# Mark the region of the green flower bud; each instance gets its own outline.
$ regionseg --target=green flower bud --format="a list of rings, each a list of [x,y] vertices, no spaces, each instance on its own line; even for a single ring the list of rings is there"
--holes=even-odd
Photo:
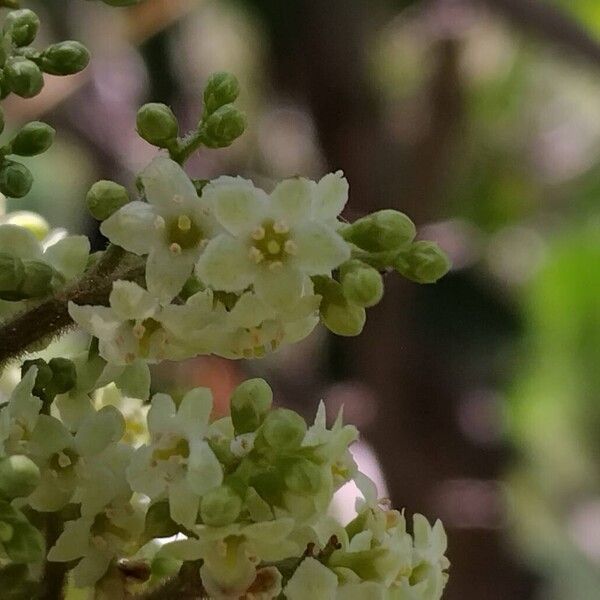
[[[0,459],[0,495],[9,500],[25,497],[32,493],[39,483],[40,479],[40,471],[36,464],[27,457],[19,455],[15,455]]]
[[[57,394],[65,393],[74,388],[77,382],[77,373],[75,365],[71,360],[64,358],[57,357],[50,360],[48,364],[53,374],[51,384],[53,391]]]
[[[403,213],[389,209],[385,209],[361,218],[341,231],[341,235],[348,241],[369,252],[378,252],[401,249],[409,245],[416,235],[416,229],[414,223]]]
[[[34,121],[27,124],[20,130],[11,143],[11,153],[21,156],[33,156],[38,155],[48,150],[54,141],[55,129],[45,123],[38,121]]]
[[[231,415],[236,435],[252,432],[256,431],[261,425],[270,409],[272,404],[273,394],[271,389],[267,382],[259,378],[245,381],[235,389],[230,399]]]
[[[4,68],[4,75],[7,88],[19,96],[25,98],[30,98],[36,96],[42,90],[44,83],[42,72],[38,66],[32,61],[26,58],[17,56],[8,59]]]
[[[33,389],[33,394],[38,397],[42,396],[47,385],[49,384],[53,377],[53,373],[47,362],[40,358],[41,359],[24,360],[21,370],[21,375],[23,378],[30,368],[35,367],[37,368],[36,380]]]
[[[20,163],[12,161],[5,160],[3,164],[0,168],[0,190],[6,197],[19,198],[24,197],[30,191],[33,184],[33,176],[27,167]]]
[[[69,75],[77,73],[85,69],[89,63],[90,59],[90,54],[87,48],[82,44],[76,41],[64,41],[50,46],[43,51],[41,55],[41,66],[44,72],[54,75]]]
[[[216,72],[209,77],[204,92],[205,115],[211,114],[224,105],[229,104],[235,101],[239,95],[240,91],[239,82],[235,76],[226,72]]]
[[[376,305],[383,298],[384,288],[383,279],[380,273],[374,268],[358,260],[353,260],[341,266],[340,271],[340,275],[343,294],[349,302],[362,307],[370,307]]]
[[[394,265],[395,269],[405,277],[418,283],[433,283],[437,281],[449,271],[451,266],[450,260],[435,242],[425,241],[418,241],[413,244],[407,254],[400,255],[397,259]]]
[[[4,550],[10,559],[16,563],[33,563],[43,560],[45,545],[44,540],[40,532],[34,527],[29,522],[22,512],[13,507],[7,502],[0,502],[0,522],[3,535],[2,545]]]
[[[315,494],[319,491],[322,484],[322,479],[321,470],[318,465],[307,459],[302,458],[292,461],[290,465],[286,465],[284,479],[286,485],[289,490],[297,494],[310,495]]]
[[[109,180],[101,180],[92,185],[86,196],[87,207],[92,216],[98,220],[105,220],[130,201],[129,195],[126,189],[121,185]]]
[[[40,24],[40,19],[34,12],[28,9],[23,9],[15,11],[9,12],[5,20],[2,32],[7,33],[11,36],[14,43],[17,47],[27,46],[33,42],[39,30]]]
[[[24,298],[37,298],[49,294],[52,290],[52,282],[54,274],[54,269],[49,265],[41,261],[33,260],[24,261],[25,270],[24,279],[19,291],[20,291]]]
[[[25,270],[24,265],[22,260],[8,253],[2,252],[0,254],[0,298],[3,292],[14,292],[19,289],[23,281]]]
[[[363,330],[366,320],[366,313],[364,308],[348,302],[343,304],[327,303],[322,303],[320,309],[321,322],[332,332],[339,336],[351,337],[359,335]]]
[[[246,117],[244,113],[231,104],[226,104],[218,109],[202,122],[200,132],[200,137],[202,142],[206,147],[213,148],[220,148],[229,146],[236,139],[243,134],[246,127]]]
[[[151,144],[162,148],[167,147],[177,136],[179,131],[179,127],[177,119],[173,112],[168,106],[158,103],[147,103],[138,110],[137,117],[137,131],[142,138]]]
[[[294,411],[282,408],[278,408],[269,413],[266,417],[262,425],[261,430],[262,436],[268,445],[276,449],[289,450],[299,447],[302,442],[307,429],[306,423],[302,417]]]
[[[203,522],[208,525],[216,527],[225,526],[235,522],[240,514],[242,507],[242,502],[239,496],[235,493],[226,485],[222,485],[207,492],[202,498],[200,508],[200,514]]]

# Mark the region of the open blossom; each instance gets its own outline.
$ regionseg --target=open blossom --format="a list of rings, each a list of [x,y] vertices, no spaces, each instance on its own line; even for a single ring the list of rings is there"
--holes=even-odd
[[[171,518],[190,529],[196,522],[201,496],[222,483],[223,469],[205,438],[209,425],[209,419],[212,409],[212,397],[210,391],[204,388],[197,388],[187,393],[177,408],[171,397],[165,394],[157,394],[153,397],[148,417],[148,427],[150,435],[150,443],[139,447],[135,452],[128,470],[128,480],[133,490],[147,495],[152,499],[168,496]]]
[[[198,262],[197,271],[199,277],[215,289],[230,292],[240,292],[252,285],[257,295],[267,303],[277,308],[291,308],[305,292],[309,276],[329,273],[350,257],[349,246],[336,231],[337,218],[347,199],[347,190],[340,173],[332,176],[318,184],[303,178],[290,179],[280,183],[270,195],[255,187],[252,182],[240,178],[222,177],[207,185],[202,196],[211,206],[217,220],[226,231],[211,240]],[[331,177],[339,179],[340,186],[331,185]]]
[[[158,319],[160,308],[158,300],[147,291],[135,283],[124,281],[116,281],[109,298],[110,306],[81,306],[69,302],[69,313],[75,322],[84,330],[98,338],[100,355],[108,361],[117,365],[131,364],[139,357],[143,357],[148,362],[156,362],[167,357],[167,334]]]
[[[146,282],[149,291],[163,303],[167,303],[177,295],[190,275],[194,266],[207,242],[221,230],[211,213],[210,206],[206,200],[199,197],[193,184],[179,165],[166,157],[158,157],[140,174],[147,202],[135,201],[125,205],[102,224],[101,231],[110,241],[135,254],[148,255],[146,269]]]

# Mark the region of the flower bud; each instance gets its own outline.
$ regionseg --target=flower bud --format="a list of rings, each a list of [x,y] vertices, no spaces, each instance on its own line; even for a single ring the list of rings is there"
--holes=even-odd
[[[50,225],[42,216],[37,213],[30,211],[14,211],[0,218],[0,224],[10,224],[22,227],[28,230],[41,242],[50,232]]]
[[[303,440],[307,429],[306,423],[300,415],[290,409],[278,408],[267,415],[262,425],[261,430],[262,436],[268,445],[278,450],[283,449],[288,450],[299,447]]]
[[[40,24],[40,19],[34,12],[28,9],[23,9],[10,12],[6,16],[3,28],[3,32],[10,35],[14,43],[18,47],[27,46],[33,42],[39,30]]]
[[[53,374],[51,383],[53,390],[57,394],[65,393],[74,388],[77,382],[77,373],[75,365],[71,360],[64,358],[57,357],[50,360],[48,364]]]
[[[33,563],[43,560],[45,547],[44,540],[40,532],[34,527],[29,522],[22,512],[15,508],[7,502],[0,502],[0,528],[3,534],[2,545],[4,551],[11,561],[15,563]]]
[[[56,130],[45,123],[38,121],[33,121],[25,125],[17,134],[11,143],[11,153],[20,156],[34,156],[42,153],[49,149],[53,142]]]
[[[41,261],[35,260],[24,261],[25,270],[23,282],[19,290],[24,298],[37,298],[49,294],[52,290],[52,281],[54,274],[54,269],[49,265]]]
[[[348,301],[358,306],[369,307],[376,305],[382,298],[384,291],[383,279],[380,273],[374,268],[358,260],[353,260],[341,266],[340,270],[340,274],[342,289],[344,295]]]
[[[235,389],[230,399],[231,411],[231,415],[236,435],[257,431],[256,430],[260,427],[272,405],[273,393],[267,382],[259,378],[245,381]]]
[[[8,89],[23,98],[30,98],[35,96],[42,90],[44,83],[42,72],[38,66],[32,61],[26,58],[17,56],[9,59],[6,63],[4,70],[5,83]]]
[[[88,210],[95,219],[100,220],[105,220],[130,201],[130,197],[125,187],[112,181],[106,180],[102,180],[93,184],[87,194],[86,199]]]
[[[409,245],[416,235],[416,229],[414,223],[403,213],[389,209],[373,213],[358,220],[341,231],[341,235],[348,241],[369,252],[380,252],[392,250],[398,250]]]
[[[90,54],[87,48],[82,44],[76,41],[64,41],[50,46],[43,51],[41,57],[41,65],[44,72],[54,75],[71,75],[79,72],[86,68],[90,60]]]
[[[433,283],[437,281],[447,273],[450,269],[451,265],[450,261],[446,255],[435,242],[425,241],[418,241],[413,244],[407,254],[399,256],[394,265],[395,269],[405,277],[418,283]]]
[[[200,514],[203,522],[207,525],[217,527],[229,525],[234,522],[240,514],[242,507],[242,502],[239,496],[226,485],[222,485],[207,492],[202,498],[200,506]]]
[[[301,458],[293,461],[290,465],[286,465],[284,480],[287,487],[290,491],[298,494],[309,495],[316,494],[319,490],[322,484],[321,470],[318,465],[305,458]]]
[[[30,191],[33,184],[33,176],[26,166],[17,162],[5,160],[0,169],[0,190],[5,196],[15,198],[20,198],[25,196]]]
[[[229,146],[236,139],[243,134],[246,127],[246,117],[244,113],[231,104],[227,104],[222,106],[204,120],[201,125],[200,134],[202,142],[206,147],[213,148],[220,148]]]
[[[23,261],[17,257],[5,252],[0,252],[0,296],[4,299],[9,299],[11,292],[15,292],[21,286],[24,276],[25,271]],[[4,293],[9,293],[8,298],[4,298]]]
[[[34,367],[37,369],[36,377],[33,389],[33,395],[40,397],[42,396],[46,387],[52,379],[53,373],[48,364],[43,359],[39,358],[40,359],[33,359],[24,361],[21,368],[21,377],[23,378],[30,369]]]
[[[364,308],[355,304],[348,302],[342,304],[321,302],[320,313],[322,323],[332,332],[339,336],[351,337],[359,335],[362,331],[366,321],[366,313]]]
[[[147,103],[138,110],[137,117],[137,131],[142,138],[151,144],[160,147],[165,147],[177,137],[179,131],[179,127],[177,119],[172,110],[164,104],[156,103]]]
[[[226,72],[216,72],[210,76],[206,85],[204,92],[204,98],[205,114],[211,114],[224,105],[229,104],[235,101],[239,95],[240,91],[239,82],[235,76]]]
[[[20,455],[16,455],[0,459],[0,495],[9,500],[25,497],[32,493],[39,483],[40,479],[40,471],[36,464],[31,461],[28,457]]]

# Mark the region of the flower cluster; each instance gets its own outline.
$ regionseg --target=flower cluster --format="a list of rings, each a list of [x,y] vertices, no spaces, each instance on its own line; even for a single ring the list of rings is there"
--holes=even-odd
[[[47,561],[70,563],[74,584],[85,588],[107,580],[121,564],[143,564],[148,579],[142,589],[159,588],[165,575],[176,573],[183,562],[197,561],[203,588],[211,598],[276,597],[282,592],[290,599],[375,597],[414,600],[440,599],[446,579],[445,534],[439,522],[432,528],[422,516],[415,516],[413,537],[407,533],[404,517],[378,500],[374,485],[358,469],[348,448],[359,434],[339,418],[328,429],[323,403],[311,427],[294,411],[272,407],[272,391],[263,379],[245,381],[232,393],[230,416],[213,420],[211,391],[200,387],[189,392],[177,403],[167,394],[155,394],[146,417],[138,410],[118,410],[130,402],[114,383],[88,392],[88,403],[75,414],[68,393],[58,394],[50,405],[40,398],[44,364],[31,365],[0,412],[0,494],[8,500],[0,502],[0,542],[11,561],[36,564],[44,558],[43,540],[26,515],[55,513],[65,519],[64,528],[47,553]],[[326,513],[336,490],[355,479],[365,498],[358,502],[358,516],[345,526]],[[157,538],[171,537],[173,541],[157,545]],[[84,393],[72,387],[71,396]],[[126,430],[133,435],[124,443]]]

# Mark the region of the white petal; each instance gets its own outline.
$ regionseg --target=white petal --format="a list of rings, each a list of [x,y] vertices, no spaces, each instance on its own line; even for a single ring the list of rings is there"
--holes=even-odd
[[[250,232],[262,220],[268,205],[268,197],[265,192],[255,187],[251,181],[240,178],[226,177],[220,177],[210,183],[204,188],[202,196],[211,206],[217,219],[222,226],[235,236]]]
[[[190,530],[195,525],[198,514],[200,498],[190,487],[187,481],[182,478],[170,484],[169,489],[169,505],[171,518],[176,522],[181,524]]]
[[[168,304],[181,290],[186,281],[190,276],[197,257],[195,252],[185,251],[179,254],[172,253],[167,247],[158,247],[149,254],[146,267],[146,281],[149,292],[158,298],[161,303]]]
[[[140,446],[133,454],[129,465],[127,469],[127,480],[134,491],[147,495],[152,499],[159,497],[164,492],[166,485],[165,481],[160,472],[156,469],[151,468],[153,449],[149,446]]]
[[[49,561],[56,562],[68,562],[74,560],[83,556],[87,549],[90,532],[90,528],[93,522],[91,518],[81,518],[76,520],[66,522],[62,533],[54,545],[50,550],[47,557]]]
[[[100,230],[111,242],[137,255],[143,255],[149,253],[152,248],[163,240],[164,231],[156,226],[157,213],[153,207],[146,203],[139,201],[133,201],[124,206],[102,223]]]
[[[73,439],[70,433],[62,423],[54,417],[42,414],[38,417],[36,425],[30,439],[31,449],[32,453],[48,457],[73,445]]]
[[[111,554],[107,551],[101,551],[89,545],[88,552],[71,572],[74,582],[77,587],[88,587],[94,585],[104,574],[108,568],[112,558]]]
[[[198,261],[196,269],[197,274],[203,282],[218,290],[229,292],[243,291],[252,281],[257,266],[251,262],[248,253],[249,248],[240,241],[224,234],[216,237],[210,242]]]
[[[110,295],[110,304],[117,317],[122,320],[143,320],[154,315],[158,308],[158,300],[143,288],[134,282],[124,281],[119,280],[114,282],[112,291]]]
[[[74,279],[82,274],[86,268],[90,249],[90,244],[89,239],[85,236],[70,236],[60,240],[45,250],[44,255],[44,260],[51,265],[58,271],[68,280]]]
[[[342,172],[338,172],[325,175],[318,183],[313,206],[313,219],[331,224],[337,220],[337,216],[341,213],[348,200],[349,185]]]
[[[121,324],[121,322],[111,308],[100,306],[80,306],[70,301],[68,307],[71,318],[85,331],[101,339],[109,339],[113,338]]]
[[[97,412],[90,415],[83,421],[75,436],[75,444],[81,456],[89,456],[100,453],[110,444],[119,441],[123,436],[125,429],[125,422],[123,416],[118,409],[112,406],[106,406]]]
[[[346,241],[329,227],[320,223],[310,222],[296,228],[294,232],[294,240],[297,246],[296,261],[303,271],[309,275],[328,274],[334,269],[350,258],[350,248]]]
[[[197,192],[190,180],[181,167],[175,161],[159,155],[141,173],[141,177],[146,197],[149,203],[157,208],[160,214],[173,214],[180,213],[182,204],[198,200]]]
[[[213,406],[212,393],[210,389],[206,388],[195,388],[185,394],[179,406],[177,413],[177,420],[183,428],[183,430],[189,432],[190,435],[200,435],[206,430]]]
[[[275,188],[271,194],[271,209],[275,220],[284,220],[288,225],[292,225],[310,218],[311,212],[311,208],[316,187],[315,183],[307,179],[298,177],[280,182]]]
[[[32,394],[33,386],[34,386],[37,373],[37,368],[32,366],[14,389],[10,397],[9,412],[12,418],[17,418],[27,424],[28,427],[33,427],[37,419],[43,404],[41,400]]]
[[[274,318],[277,313],[255,294],[249,292],[243,294],[236,303],[234,307],[229,313],[228,320],[236,327],[250,328],[259,326],[262,322],[269,318]]]
[[[273,271],[266,267],[260,270],[255,280],[254,285],[257,296],[269,305],[280,310],[284,310],[292,308],[299,300],[302,294],[303,289],[304,277],[299,270],[291,266],[283,266],[283,268]]]
[[[328,568],[314,558],[309,557],[304,559],[289,581],[284,591],[285,597],[289,600],[334,600],[336,595],[338,584],[337,576]]]
[[[6,252],[23,259],[37,259],[41,258],[41,250],[40,245],[34,234],[27,229],[16,225],[8,224],[0,225],[0,252]]]
[[[159,393],[154,395],[151,402],[151,407],[148,413],[147,420],[149,432],[154,435],[155,434],[167,431],[172,427],[172,419],[176,413],[176,406],[171,397],[166,394]]]
[[[206,441],[202,440],[193,440],[191,444],[187,475],[186,477],[190,487],[197,494],[202,495],[221,484],[223,480],[223,471],[220,463]]]

